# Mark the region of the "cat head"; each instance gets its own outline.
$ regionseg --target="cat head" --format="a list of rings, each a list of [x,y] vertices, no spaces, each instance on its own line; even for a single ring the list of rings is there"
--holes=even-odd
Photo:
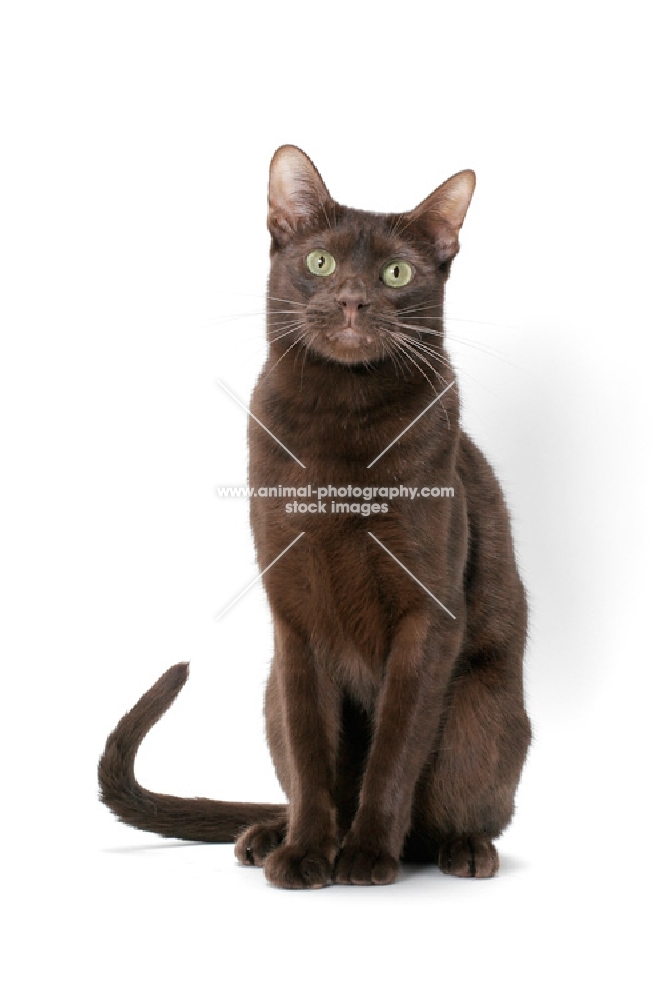
[[[334,201],[313,162],[298,148],[287,144],[276,151],[270,165],[268,226],[272,239],[268,305],[269,339],[280,353],[299,343],[318,358],[349,365],[366,364],[388,358],[400,343],[408,350],[407,342],[426,344],[441,334],[441,315],[444,284],[459,246],[457,238],[474,190],[475,174],[468,169],[454,175],[409,213],[379,214],[350,209]]]

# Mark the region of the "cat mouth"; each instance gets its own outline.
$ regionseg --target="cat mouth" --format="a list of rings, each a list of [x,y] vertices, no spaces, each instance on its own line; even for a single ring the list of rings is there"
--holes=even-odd
[[[328,331],[319,339],[318,348],[320,354],[332,360],[348,365],[363,364],[375,360],[378,354],[377,339],[367,332],[362,332],[350,325],[336,330]]]
[[[341,330],[328,334],[327,339],[332,342],[335,346],[351,349],[371,346],[372,341],[372,337],[367,334],[363,334],[351,326],[347,326]]]

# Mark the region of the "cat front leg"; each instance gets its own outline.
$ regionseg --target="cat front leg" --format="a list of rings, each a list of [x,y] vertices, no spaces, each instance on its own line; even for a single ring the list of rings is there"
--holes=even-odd
[[[460,645],[462,628],[455,620],[436,630],[431,626],[431,611],[421,610],[406,615],[401,621],[387,661],[385,675],[375,714],[374,734],[362,783],[357,814],[343,844],[337,861],[335,878],[338,883],[363,885],[392,883],[397,876],[402,847],[410,825],[412,805],[416,783],[435,741],[442,713],[444,694]]]
[[[306,639],[291,624],[276,615],[275,622],[276,657],[274,662],[284,738],[283,752],[287,757],[289,802],[287,831],[284,843],[270,852],[265,860],[264,869],[267,881],[281,888],[321,888],[331,881],[334,863],[338,848],[336,811],[334,800],[335,758],[341,706],[340,694],[326,674],[317,670],[312,652]]]

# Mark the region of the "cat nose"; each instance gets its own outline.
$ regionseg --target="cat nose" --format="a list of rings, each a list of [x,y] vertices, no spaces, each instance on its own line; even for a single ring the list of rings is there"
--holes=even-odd
[[[343,310],[346,324],[351,327],[359,312],[369,304],[365,287],[361,279],[347,279],[340,288],[336,297],[336,300]]]

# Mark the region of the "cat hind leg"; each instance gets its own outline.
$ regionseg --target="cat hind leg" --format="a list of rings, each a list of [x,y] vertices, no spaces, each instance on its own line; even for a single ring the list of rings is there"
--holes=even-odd
[[[477,662],[454,679],[442,728],[440,744],[417,788],[412,830],[406,844],[406,855],[428,852],[443,872],[460,877],[487,878],[494,876],[499,868],[498,852],[493,842],[509,824],[513,815],[515,794],[530,740],[530,725],[523,706],[521,689],[512,679],[512,671],[498,658],[485,664]]]
[[[499,858],[497,850],[490,837],[483,834],[452,837],[440,847],[438,859],[438,866],[443,873],[460,877],[473,878],[490,878],[497,874],[499,867]]]

